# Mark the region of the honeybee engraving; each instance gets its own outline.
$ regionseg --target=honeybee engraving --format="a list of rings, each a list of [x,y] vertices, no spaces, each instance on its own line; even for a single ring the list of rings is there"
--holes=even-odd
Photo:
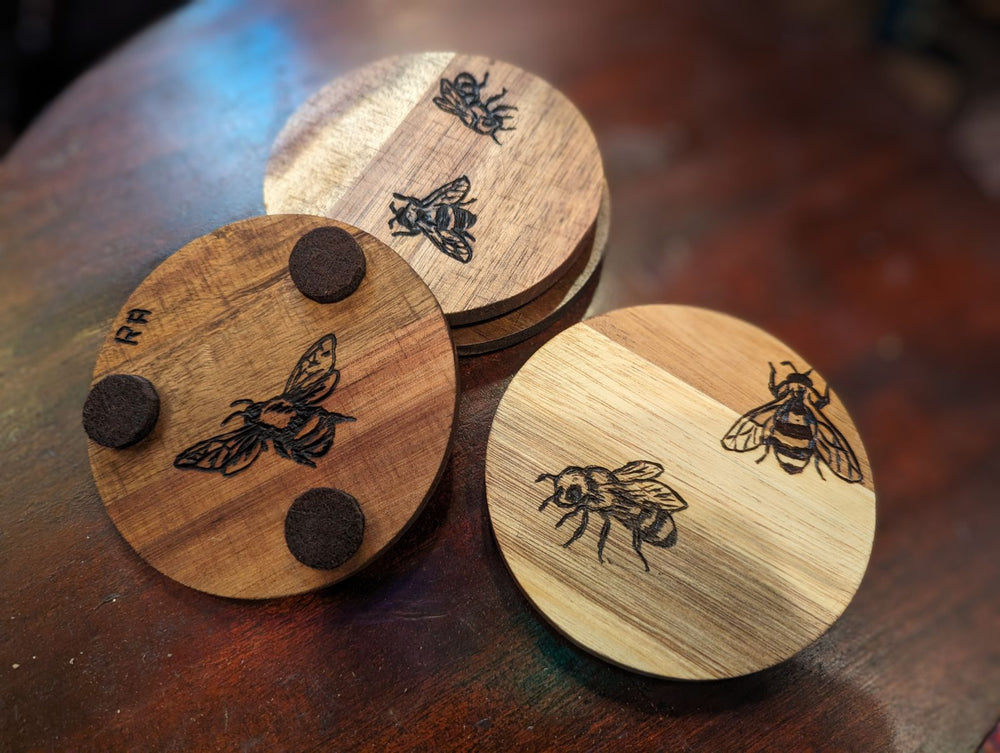
[[[798,474],[813,460],[818,473],[824,478],[820,466],[820,460],[837,476],[850,483],[861,482],[863,477],[859,462],[844,436],[822,412],[830,401],[829,384],[822,395],[814,386],[810,376],[812,369],[800,373],[790,361],[780,363],[791,370],[785,379],[776,385],[776,368],[770,363],[769,389],[774,399],[744,414],[730,429],[721,441],[725,449],[744,453],[763,445],[764,453],[756,462],[761,463],[772,450],[781,468],[790,474]]]
[[[393,201],[389,207],[394,216],[388,222],[390,230],[396,224],[405,229],[393,232],[392,236],[412,236],[423,234],[443,253],[463,263],[468,263],[473,257],[472,243],[477,239],[468,231],[477,221],[477,215],[465,208],[476,199],[466,199],[471,187],[468,177],[464,175],[444,185],[422,199],[397,193],[392,194],[395,199],[406,203],[397,208]]]
[[[180,453],[174,461],[174,466],[181,469],[221,472],[222,476],[232,476],[250,467],[271,444],[280,456],[314,468],[316,459],[326,454],[334,442],[336,423],[356,421],[354,417],[328,411],[317,404],[332,393],[339,380],[339,371],[334,368],[336,339],[332,333],[323,336],[304,353],[292,371],[281,394],[261,402],[245,399],[236,400],[229,406],[245,405],[222,421],[223,426],[238,416],[244,421],[241,427],[199,442]]]
[[[459,73],[454,80],[440,79],[440,95],[433,99],[434,104],[441,110],[455,115],[469,128],[477,133],[490,136],[499,145],[498,132],[516,130],[513,126],[506,127],[507,120],[513,117],[509,113],[518,109],[514,106],[498,103],[507,93],[507,89],[503,88],[500,93],[490,97],[484,102],[482,98],[482,89],[488,81],[489,72],[487,70],[481,82],[477,82],[475,76],[467,72]]]
[[[677,529],[672,515],[687,508],[687,504],[677,492],[657,478],[665,471],[661,464],[650,461],[633,461],[613,471],[597,466],[580,467],[570,466],[557,475],[541,474],[535,481],[552,480],[554,487],[554,493],[544,500],[538,509],[543,512],[550,502],[560,507],[569,509],[556,524],[556,529],[573,517],[580,515],[579,527],[563,546],[568,547],[585,533],[592,512],[604,520],[597,546],[598,561],[604,564],[604,548],[612,527],[612,520],[616,520],[632,533],[632,547],[649,573],[650,567],[641,549],[643,543],[662,548],[673,547],[677,541]]]

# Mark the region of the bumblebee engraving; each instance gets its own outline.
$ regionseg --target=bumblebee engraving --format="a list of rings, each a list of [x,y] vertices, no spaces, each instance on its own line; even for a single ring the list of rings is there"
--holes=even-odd
[[[392,232],[392,236],[414,236],[423,234],[443,253],[463,263],[468,263],[473,257],[472,243],[477,239],[468,231],[476,222],[477,216],[466,207],[476,199],[466,199],[471,187],[469,178],[464,175],[434,190],[423,199],[398,193],[392,194],[395,199],[406,203],[398,208],[393,201],[389,207],[394,216],[388,222],[390,230],[397,224],[404,229]]]
[[[513,116],[508,113],[518,110],[514,106],[498,103],[507,93],[507,89],[503,88],[500,93],[489,97],[486,101],[482,101],[482,90],[488,80],[489,73],[487,70],[481,82],[477,82],[475,76],[467,72],[459,73],[454,80],[440,79],[440,95],[433,99],[434,104],[440,109],[456,116],[470,129],[480,134],[489,135],[499,146],[498,131],[514,131],[514,126],[507,126],[507,121]]]
[[[810,377],[812,369],[800,373],[790,361],[782,361],[781,365],[790,367],[790,374],[776,386],[776,368],[770,363],[769,389],[774,399],[744,414],[730,429],[721,441],[725,449],[743,453],[764,446],[764,454],[755,462],[760,463],[773,451],[781,468],[791,475],[801,473],[812,459],[820,476],[824,478],[820,465],[820,460],[836,475],[847,482],[854,483],[862,481],[863,477],[857,457],[842,434],[822,412],[830,401],[829,384],[822,395],[815,387]]]
[[[554,487],[553,494],[545,499],[538,508],[541,512],[551,503],[570,510],[560,518],[555,527],[560,527],[570,519],[579,515],[580,521],[578,528],[563,546],[568,547],[583,535],[593,513],[604,520],[597,546],[598,561],[604,564],[604,549],[612,527],[612,520],[616,520],[632,534],[632,547],[649,573],[650,567],[641,549],[643,543],[662,548],[673,547],[677,541],[677,529],[672,515],[687,508],[687,504],[677,492],[657,478],[665,471],[661,464],[650,461],[633,461],[613,471],[598,466],[568,467],[557,475],[541,474],[535,481],[552,480]]]
[[[315,459],[325,455],[334,442],[335,427],[338,423],[355,421],[354,417],[328,411],[317,404],[332,393],[339,380],[339,371],[334,368],[335,360],[336,337],[331,333],[323,336],[304,353],[292,371],[281,394],[261,402],[245,399],[236,400],[229,406],[245,405],[222,421],[223,426],[238,416],[243,420],[241,427],[196,443],[179,454],[173,464],[180,469],[220,472],[224,476],[232,476],[249,468],[271,445],[280,456],[310,467],[315,467]]]

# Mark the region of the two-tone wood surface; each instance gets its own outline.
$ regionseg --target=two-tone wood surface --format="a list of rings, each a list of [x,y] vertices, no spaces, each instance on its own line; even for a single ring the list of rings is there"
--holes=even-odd
[[[473,356],[512,346],[529,338],[554,322],[585,290],[597,274],[605,253],[610,227],[611,206],[609,190],[605,187],[591,245],[587,252],[581,255],[560,279],[538,297],[506,314],[478,323],[452,327],[452,336],[459,356]]]
[[[592,130],[574,105],[550,84],[508,63],[485,57],[451,53],[421,53],[376,61],[330,82],[296,111],[278,136],[269,159],[264,184],[264,200],[268,213],[307,213],[343,220],[375,235],[399,252],[429,285],[452,324],[476,322],[505,313],[533,299],[562,276],[577,257],[589,250],[604,183],[601,159]]]
[[[155,568],[185,585],[218,595],[248,598],[283,596],[337,582],[370,562],[400,535],[422,508],[446,461],[456,403],[455,358],[445,319],[428,288],[392,250],[368,234],[350,227],[365,255],[367,271],[358,289],[341,302],[322,304],[304,297],[288,273],[288,258],[298,239],[315,228],[347,227],[320,217],[276,214],[231,224],[189,243],[167,259],[129,297],[109,329],[95,367],[94,381],[116,373],[139,375],[154,383],[162,404],[154,432],[135,447],[119,450],[89,443],[95,484],[113,521],[135,550]],[[285,516],[294,499],[311,488],[338,488],[356,498],[365,517],[362,547],[345,564],[333,569],[314,569],[301,563],[285,543]],[[318,379],[323,382],[309,396],[303,391]]]
[[[681,679],[719,679],[751,673],[785,660],[819,637],[842,613],[858,588],[869,558],[875,523],[875,504],[870,466],[855,428],[834,392],[826,405],[825,386],[798,354],[762,331],[736,319],[703,309],[675,306],[646,306],[615,311],[571,327],[541,348],[515,376],[498,406],[487,450],[486,489],[492,523],[505,561],[529,600],[568,638],[609,661],[646,674]]]
[[[0,709],[0,747],[13,750],[458,749],[973,751],[1000,715],[996,535],[1000,525],[996,374],[1000,374],[996,253],[1000,216],[949,158],[945,136],[896,102],[856,43],[823,25],[821,4],[632,1],[599,4],[342,2],[192,2],[87,73],[39,119],[0,166]],[[459,362],[461,391],[451,459],[425,510],[397,543],[368,567],[330,589],[263,603],[222,599],[175,584],[136,556],[106,513],[92,478],[80,416],[97,354],[124,300],[159,263],[191,239],[263,211],[261,185],[272,143],[291,114],[328,80],[377,58],[420,49],[480,50],[547,78],[576,104],[598,134],[613,202],[612,230],[591,312],[647,303],[682,303],[726,312],[759,326],[805,356],[847,405],[867,448],[878,489],[877,529],[868,571],[850,607],[817,642],[773,669],[718,683],[670,682],[621,670],[566,641],[523,597],[498,551],[485,506],[484,458],[491,421],[509,378],[542,343],[585,312],[576,301],[553,328],[515,347]]]

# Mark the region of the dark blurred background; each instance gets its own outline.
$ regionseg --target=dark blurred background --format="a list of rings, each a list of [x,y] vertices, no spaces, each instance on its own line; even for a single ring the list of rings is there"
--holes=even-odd
[[[0,155],[4,154],[40,111],[81,73],[137,32],[163,15],[185,3],[180,0],[4,0],[0,5],[0,136]]]
[[[847,46],[866,50],[875,62],[875,68],[891,90],[912,107],[914,117],[925,119],[944,130],[955,156],[986,194],[1000,199],[1000,0],[786,0],[787,9],[829,28]],[[2,11],[0,101],[0,155],[4,155],[37,114],[82,72],[158,18],[185,3],[180,0],[138,0],[110,2],[99,0],[7,0]]]

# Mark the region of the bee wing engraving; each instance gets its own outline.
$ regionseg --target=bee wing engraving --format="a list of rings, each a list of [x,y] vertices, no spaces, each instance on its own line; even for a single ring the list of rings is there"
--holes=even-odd
[[[664,469],[662,465],[651,461],[633,461],[620,468],[611,472],[621,481],[626,482],[647,479],[653,479],[660,475]]]
[[[318,403],[332,392],[339,380],[339,372],[334,368],[335,362],[336,337],[330,333],[323,336],[304,353],[290,374],[284,389],[284,396],[291,402],[299,402]]]
[[[423,229],[426,236],[438,249],[447,255],[463,263],[467,263],[472,259],[473,250],[467,236],[452,230],[438,228],[431,226],[424,226]]]
[[[642,480],[632,481],[623,485],[629,496],[637,502],[671,512],[676,512],[687,508],[687,503],[672,488],[657,480],[646,479]]]
[[[812,411],[816,422],[816,450],[824,462],[834,473],[845,481],[853,483],[862,481],[863,477],[859,462],[847,441],[838,429],[833,426],[821,411],[813,407]]]
[[[464,175],[438,188],[420,202],[422,206],[428,207],[442,204],[447,205],[461,204],[469,192],[471,186],[469,178]]]
[[[223,476],[231,476],[249,467],[268,446],[258,427],[252,426],[245,426],[240,428],[199,442],[180,453],[174,461],[174,466],[181,469],[190,469],[208,471],[221,471]]]
[[[447,79],[441,79],[440,84],[440,88],[441,96],[434,97],[433,101],[436,106],[445,111],[464,119],[467,109],[462,95],[456,88],[453,82]]]
[[[726,449],[741,452],[749,451],[759,446],[765,437],[769,436],[773,430],[774,413],[785,400],[777,399],[751,410],[739,418],[728,431],[722,440],[722,444]]]

